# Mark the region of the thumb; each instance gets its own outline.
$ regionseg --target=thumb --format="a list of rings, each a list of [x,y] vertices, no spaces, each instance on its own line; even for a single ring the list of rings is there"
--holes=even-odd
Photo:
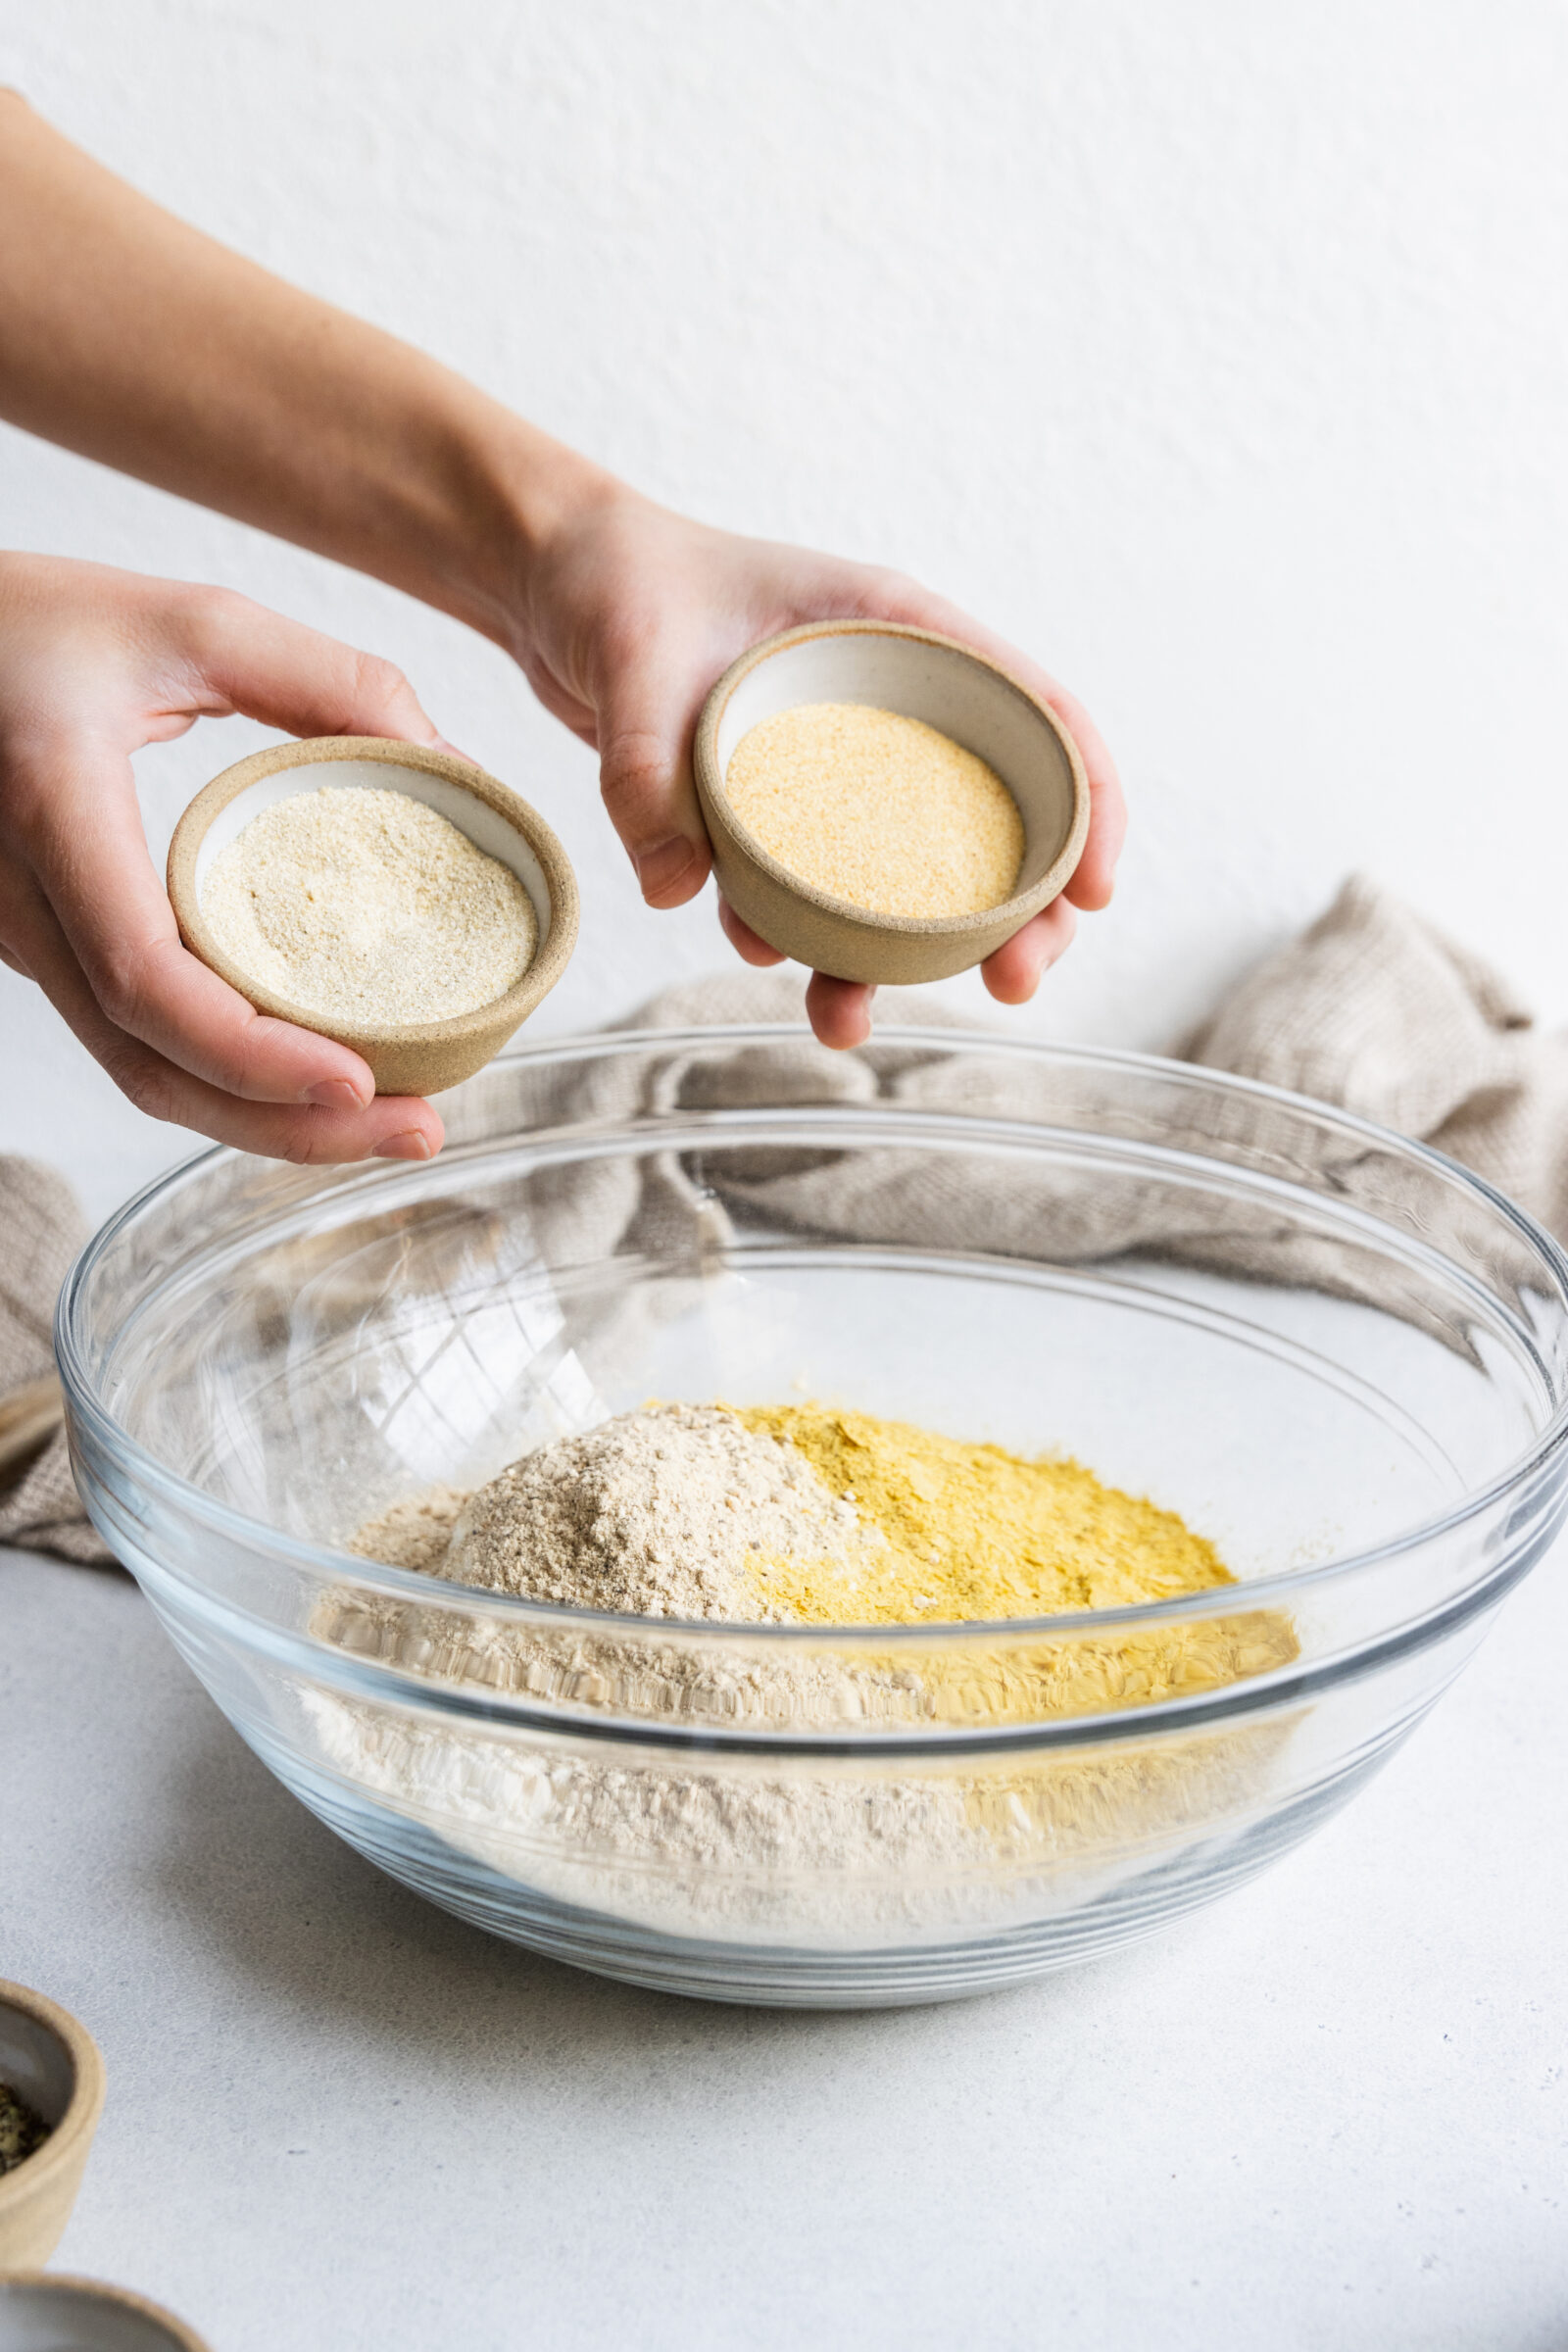
[[[646,904],[667,909],[685,904],[703,888],[710,868],[711,855],[693,781],[691,750],[700,693],[693,679],[668,672],[655,658],[644,656],[630,673],[613,681],[606,692],[598,732],[601,756],[601,787],[606,808],[634,865]]]
[[[390,662],[358,650],[227,591],[203,591],[191,610],[183,635],[185,659],[201,690],[201,708],[241,713],[299,736],[378,735],[433,747],[443,741],[401,671]]]

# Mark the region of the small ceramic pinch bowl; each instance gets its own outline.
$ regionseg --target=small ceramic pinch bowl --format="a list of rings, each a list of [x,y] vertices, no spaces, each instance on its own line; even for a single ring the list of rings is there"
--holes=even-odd
[[[209,2352],[208,2344],[170,2312],[138,2295],[86,2278],[34,2273],[0,2278],[0,2352]]]
[[[579,899],[572,867],[555,832],[528,804],[479,767],[451,755],[386,738],[335,737],[290,742],[268,748],[221,772],[188,806],[172,840],[168,869],[169,893],[185,946],[263,1012],[332,1037],[364,1056],[382,1095],[431,1095],[453,1087],[487,1064],[561,978],[575,943]],[[213,862],[254,817],[285,798],[325,787],[404,791],[449,820],[478,849],[514,871],[529,897],[539,927],[534,956],[511,990],[471,1011],[442,1020],[348,1028],[332,1024],[269,990],[225,956],[202,916],[202,896]]]
[[[103,2104],[105,2079],[102,2058],[91,2035],[70,2013],[43,1995],[14,1983],[0,1981],[0,2078],[51,2128],[49,2137],[28,2157],[0,2179],[0,2274],[45,2263],[58,2243],[74,2206]],[[0,2321],[0,2352],[10,2341]]]
[[[724,673],[703,707],[694,747],[695,775],[721,892],[739,916],[776,951],[835,977],[866,983],[922,983],[948,977],[982,961],[1063,890],[1081,858],[1089,826],[1090,793],[1080,754],[1060,719],[1017,679],[974,649],[931,632],[885,622],[845,619],[800,627],[755,645]],[[862,704],[921,720],[986,760],[1010,792],[1023,820],[1025,844],[1015,890],[1005,902],[974,913],[926,918],[874,912],[808,882],[775,858],[734,812],[724,783],[734,751],[753,727],[790,708],[820,703]]]

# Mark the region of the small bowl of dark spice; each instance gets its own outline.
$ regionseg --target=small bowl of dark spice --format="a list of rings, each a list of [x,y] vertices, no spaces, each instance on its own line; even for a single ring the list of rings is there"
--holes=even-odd
[[[0,1981],[0,2274],[45,2263],[59,2240],[75,2200],[103,2103],[104,2074],[102,2058],[90,2034],[71,2014],[44,1996],[19,1984]]]
[[[49,2136],[49,2127],[9,2083],[0,2082],[0,2178],[13,2171],[39,2148]]]
[[[868,983],[915,983],[946,977],[979,963],[1063,890],[1082,856],[1090,816],[1089,786],[1079,752],[1058,716],[1015,677],[969,647],[927,631],[875,621],[836,620],[795,629],[752,647],[712,688],[698,724],[693,764],[720,889],[739,916],[773,949],[836,977]]]
[[[428,1095],[452,1087],[487,1063],[562,976],[574,944],[579,903],[572,868],[557,836],[536,810],[484,770],[455,756],[389,739],[343,737],[282,743],[241,761],[216,778],[186,808],[171,844],[167,885],[185,945],[261,1011],[329,1036],[363,1054],[381,1094]]]

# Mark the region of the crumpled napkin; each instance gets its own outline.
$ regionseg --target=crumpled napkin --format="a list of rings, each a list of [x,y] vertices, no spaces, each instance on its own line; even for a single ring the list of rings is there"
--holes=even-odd
[[[1532,1014],[1496,971],[1368,878],[1352,875],[1326,912],[1299,938],[1256,968],[1182,1048],[1182,1057],[1309,1095],[1424,1142],[1473,1170],[1529,1211],[1560,1240],[1568,1241],[1568,1034],[1539,1032]]]
[[[85,1517],[72,1475],[54,1369],[52,1323],[57,1296],[70,1264],[87,1235],[85,1219],[68,1183],[53,1170],[27,1158],[0,1155],[0,1229],[6,1240],[0,1258],[0,1542],[49,1551],[87,1564],[108,1564],[114,1557]]]
[[[1257,967],[1185,1045],[1182,1057],[1320,1099],[1430,1144],[1472,1168],[1568,1241],[1568,1036],[1543,1034],[1501,977],[1375,883],[1356,875],[1307,932]],[[0,1225],[12,1243],[0,1281],[0,1466],[8,1403],[50,1372],[49,1323],[60,1282],[84,1229],[66,1182],[31,1161],[0,1158]],[[57,1430],[0,1499],[0,1539],[90,1562],[111,1557],[80,1512],[61,1432]],[[643,1029],[799,1019],[802,975],[737,970],[664,991],[619,1025]],[[768,1174],[760,1187],[771,1209],[814,1223],[824,1216],[829,1188],[808,1168],[797,1178]],[[879,998],[878,1027],[961,1025],[922,990],[897,990]],[[837,1230],[888,1214],[886,1201],[858,1206],[835,1182],[829,1220]],[[767,1047],[770,1088],[805,1052],[820,1069],[820,1056],[802,1040]],[[1136,1243],[1121,1208],[1122,1228],[1079,1237],[1084,1253]],[[668,1074],[684,1101],[709,1080],[691,1058]],[[605,1202],[607,1246],[630,1205]],[[580,1190],[561,1207],[575,1220],[593,1219]],[[911,1200],[894,1207],[895,1219],[918,1223],[921,1204]],[[1261,1269],[1268,1243],[1261,1235],[1250,1246]],[[735,1074],[716,1070],[710,1083],[731,1088]],[[857,1065],[846,1058],[842,1075],[853,1091]],[[1188,1245],[1200,1254],[1204,1237],[1195,1232]],[[820,1099],[813,1076],[806,1099]]]

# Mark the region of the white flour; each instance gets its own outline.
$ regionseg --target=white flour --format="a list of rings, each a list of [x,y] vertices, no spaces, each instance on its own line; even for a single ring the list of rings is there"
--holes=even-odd
[[[424,1726],[314,1691],[307,1700],[325,1758],[364,1790],[536,1895],[664,1934],[745,1942],[854,1946],[908,1938],[965,1916],[996,1914],[994,1841],[968,1820],[963,1788],[953,1781],[875,1774],[859,1764],[837,1775],[740,1762],[686,1763],[634,1748],[594,1752],[569,1738],[544,1742]]]
[[[217,944],[241,971],[303,1011],[347,1025],[391,1026],[452,1018],[491,1003],[514,985],[533,957],[538,924],[527,894],[512,870],[482,853],[439,812],[402,791],[330,786],[286,797],[252,818],[215,859],[202,890],[201,912]]]

